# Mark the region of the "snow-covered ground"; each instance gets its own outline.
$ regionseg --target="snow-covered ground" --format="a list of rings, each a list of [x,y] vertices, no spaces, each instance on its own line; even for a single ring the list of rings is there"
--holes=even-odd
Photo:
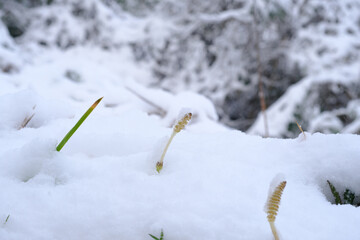
[[[34,23],[22,41],[15,42],[0,23],[0,240],[79,240],[151,239],[148,234],[159,236],[162,229],[166,240],[217,240],[228,239],[261,240],[273,238],[264,210],[271,182],[281,176],[287,181],[275,224],[280,234],[280,239],[303,240],[357,239],[360,234],[360,209],[352,205],[335,205],[327,180],[333,184],[341,195],[347,188],[356,194],[355,205],[360,203],[360,139],[359,135],[343,134],[332,135],[305,133],[294,139],[263,138],[228,128],[219,123],[214,105],[208,98],[191,91],[172,93],[160,89],[145,87],[154,80],[150,62],[135,61],[132,49],[123,46],[140,38],[146,39],[155,30],[160,46],[171,25],[156,18],[137,19],[125,14],[117,18],[105,18],[115,15],[99,3],[97,22],[115,21],[111,26],[118,26],[118,31],[107,29],[99,34],[98,45],[92,42],[77,44],[66,50],[52,46],[56,40],[50,32],[36,31],[36,27],[42,30],[41,21]],[[295,108],[309,97],[306,92],[321,80],[345,83],[354,83],[357,70],[353,67],[356,61],[335,69],[315,71],[290,88],[268,111],[270,130],[279,135],[286,129]],[[175,137],[165,157],[164,166],[159,175],[154,169],[179,114],[185,110],[193,112],[193,118],[189,125]],[[334,115],[323,113],[309,125],[310,130],[317,131],[317,125],[333,127],[341,124],[333,116],[350,112],[360,116],[359,100],[352,100],[345,109],[334,110]],[[100,97],[104,97],[102,101],[60,152],[55,151],[56,146],[92,103]],[[54,25],[67,25],[60,20],[67,18],[66,5],[48,8],[62,16]],[[79,29],[91,28],[92,21],[77,20],[72,24]],[[340,131],[354,133],[360,125],[358,119]],[[40,19],[51,12],[39,8],[28,11]],[[63,34],[80,43],[85,37],[75,31]],[[110,49],[98,47],[112,37],[119,43]],[[262,133],[262,120],[260,115],[250,133]],[[335,58],[347,53],[343,50],[331,56]],[[49,41],[45,47],[36,43],[45,40]],[[24,121],[30,118],[28,124],[23,128]],[[88,6],[99,1],[90,0]],[[321,47],[324,39],[316,46]]]
[[[273,239],[264,210],[270,182],[279,174],[283,174],[287,182],[283,195],[276,223],[282,239],[355,239],[360,233],[360,209],[350,205],[334,205],[330,203],[333,199],[326,181],[330,180],[342,193],[347,187],[359,195],[360,137],[356,135],[340,135],[306,134],[306,138],[301,134],[297,139],[265,139],[222,127],[211,121],[194,121],[175,137],[164,160],[164,167],[160,174],[155,173],[155,165],[162,151],[162,144],[172,130],[164,125],[159,117],[147,113],[140,107],[130,107],[106,108],[104,102],[99,105],[59,153],[55,149],[56,145],[92,102],[86,101],[81,108],[76,104],[53,101],[40,96],[33,91],[23,91],[13,94],[1,95],[0,154],[0,218],[3,223],[9,214],[8,221],[0,226],[0,239],[15,240],[32,239],[36,240],[67,239],[151,239],[148,234],[159,236],[162,228],[166,239],[172,240],[181,239]],[[25,128],[18,129],[24,119],[34,112],[34,117]]]

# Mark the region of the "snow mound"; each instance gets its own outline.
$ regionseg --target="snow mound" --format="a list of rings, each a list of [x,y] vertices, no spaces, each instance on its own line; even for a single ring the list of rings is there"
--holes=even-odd
[[[44,122],[40,128],[0,128],[0,190],[0,217],[10,216],[8,222],[0,228],[0,239],[20,240],[25,239],[128,239],[150,239],[148,233],[157,234],[163,229],[167,239],[272,239],[263,207],[267,197],[269,183],[280,173],[286,175],[287,186],[284,192],[276,221],[277,228],[284,239],[352,239],[360,234],[357,224],[360,220],[359,209],[349,205],[333,206],[326,180],[331,181],[341,194],[346,187],[359,196],[360,192],[358,170],[360,166],[359,135],[339,135],[307,134],[307,139],[265,139],[226,129],[211,130],[213,122],[204,121],[192,124],[175,137],[164,159],[164,167],[160,175],[155,173],[155,163],[162,151],[166,135],[170,134],[173,129],[164,127],[161,119],[148,114],[139,109],[124,109],[120,112],[99,105],[59,153],[55,151],[56,144],[67,132],[81,114],[80,110],[72,120],[60,114],[52,121]],[[2,96],[2,101],[10,103],[17,97],[21,99],[30,93],[21,92],[17,94]],[[2,119],[2,126],[12,125],[13,118]],[[36,96],[39,106],[48,100]],[[3,108],[5,115],[13,110]],[[77,109],[74,102],[70,109]]]

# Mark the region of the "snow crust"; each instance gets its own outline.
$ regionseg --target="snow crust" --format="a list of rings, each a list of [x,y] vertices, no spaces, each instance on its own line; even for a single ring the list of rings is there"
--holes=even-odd
[[[269,183],[280,173],[285,175],[287,186],[284,191],[276,224],[283,239],[352,239],[360,234],[358,223],[360,219],[359,209],[349,205],[336,206],[331,204],[326,180],[330,180],[340,191],[346,187],[360,194],[358,170],[360,166],[359,136],[342,134],[334,135],[308,134],[305,140],[300,136],[296,139],[265,139],[220,127],[215,131],[211,130],[215,124],[209,120],[192,122],[174,138],[166,156],[161,174],[156,174],[155,165],[167,136],[171,134],[172,129],[165,126],[157,116],[146,114],[140,103],[138,108],[110,109],[105,107],[105,102],[100,104],[59,153],[55,151],[56,145],[86,109],[87,103],[81,109],[76,102],[68,104],[65,110],[52,112],[61,108],[62,102],[51,103],[49,108],[48,99],[31,90],[3,95],[1,102],[22,107],[18,109],[2,107],[3,117],[0,132],[0,190],[0,220],[10,214],[9,221],[0,228],[0,239],[128,239],[147,239],[149,233],[158,235],[163,228],[166,239],[273,239],[263,209],[267,199]],[[35,102],[40,107],[34,109],[35,115],[27,127],[17,130],[18,124]],[[69,118],[72,113],[75,117]]]
[[[276,221],[276,225],[283,239],[303,240],[356,239],[360,234],[360,209],[350,205],[334,205],[332,196],[326,181],[330,180],[340,192],[350,189],[360,198],[360,137],[352,134],[360,128],[360,122],[356,120],[341,130],[342,134],[327,135],[306,133],[306,138],[301,134],[295,139],[262,138],[254,135],[264,133],[261,114],[247,134],[221,126],[213,104],[208,98],[188,90],[184,71],[165,85],[171,92],[151,87],[154,77],[151,72],[152,64],[145,61],[136,61],[130,46],[150,39],[159,46],[163,46],[174,25],[159,18],[136,18],[119,9],[116,14],[104,5],[106,1],[79,1],[89,10],[95,3],[98,11],[94,21],[88,21],[86,15],[75,19],[69,15],[70,5],[55,4],[45,11],[40,7],[29,10],[29,14],[36,19],[22,38],[16,44],[0,23],[0,65],[13,66],[13,73],[0,72],[0,240],[79,240],[150,239],[148,233],[159,236],[162,228],[168,240],[273,239],[263,208],[268,196],[269,185],[279,174],[283,174],[287,182]],[[301,44],[293,46],[290,52],[300,63],[309,62],[313,66],[308,69],[309,75],[289,88],[268,110],[269,125],[272,136],[281,136],[292,117],[295,108],[301,104],[314,84],[319,82],[354,83],[358,73],[353,62],[331,69],[325,66],[348,54],[348,46],[354,45],[354,37],[346,37],[345,28],[340,26],[338,32],[347,43],[341,45],[332,38],[320,35],[314,46],[305,48],[306,56],[294,54],[303,49]],[[333,115],[351,111],[355,119],[360,119],[359,100],[352,100],[345,108],[314,116],[307,130],[316,132],[322,127],[340,126],[339,119]],[[175,137],[166,154],[161,174],[156,173],[155,166],[172,131],[172,126],[183,108],[190,108],[194,117],[188,126]],[[60,152],[55,151],[56,146],[92,103],[103,95],[103,100]],[[205,85],[223,86],[226,77],[222,72],[210,69],[199,88]],[[232,19],[239,20],[236,11],[229,11],[217,16],[209,14],[198,15],[200,20],[210,22]],[[94,28],[93,22],[100,22],[106,28],[87,43],[85,31]],[[299,33],[300,38],[315,38],[314,32],[324,32],[324,26],[320,25],[314,29],[305,29]],[[59,15],[58,21],[49,27],[42,26],[42,20],[54,14]],[[325,45],[333,46],[324,57],[313,55],[313,51]],[[203,53],[197,47],[196,42],[188,48],[195,60]],[[63,26],[63,37],[57,48],[55,36]],[[194,73],[198,64],[194,60],[185,68]],[[357,16],[354,9],[343,21]],[[44,40],[48,41],[46,47],[34,43]],[[65,50],[69,38],[75,45]],[[33,115],[25,127],[20,126]],[[321,61],[322,67],[311,63]],[[214,92],[215,99],[222,92]]]

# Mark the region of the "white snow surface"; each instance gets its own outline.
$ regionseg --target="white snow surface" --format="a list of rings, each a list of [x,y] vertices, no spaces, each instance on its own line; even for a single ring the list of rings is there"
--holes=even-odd
[[[360,139],[359,135],[343,134],[328,135],[306,133],[295,139],[262,138],[226,128],[217,122],[218,117],[211,102],[203,96],[187,91],[174,94],[157,89],[146,88],[141,85],[152,78],[148,64],[135,62],[127,47],[103,51],[93,46],[77,46],[65,51],[50,47],[45,49],[37,46],[15,45],[0,24],[0,42],[1,60],[14,65],[20,70],[11,74],[0,72],[0,240],[102,240],[129,239],[142,240],[151,239],[148,234],[159,236],[162,229],[166,240],[220,240],[224,239],[269,240],[273,237],[263,209],[273,182],[281,175],[287,182],[275,223],[283,240],[304,240],[357,239],[360,234],[360,209],[350,205],[333,205],[334,200],[326,181],[330,180],[341,194],[347,188],[357,195],[356,201],[360,201]],[[155,165],[172,130],[172,126],[184,107],[192,110],[195,119],[173,139],[165,157],[163,170],[158,175],[155,170]],[[280,129],[287,123],[279,112],[290,112],[301,98],[283,97],[269,109],[271,129]],[[100,97],[105,97],[60,152],[55,151],[56,146],[93,102]],[[310,77],[286,91],[287,96],[303,96],[314,80]],[[122,24],[123,37],[131,39],[139,37],[129,24]],[[251,133],[262,132],[260,116]],[[355,102],[348,108],[360,115],[359,104]],[[24,119],[34,116],[25,127],[21,129]],[[131,24],[145,24],[124,16]],[[69,73],[75,72],[79,77],[69,78]],[[351,132],[353,125],[343,131]],[[43,37],[29,35],[28,38]]]
[[[167,136],[171,134],[172,129],[165,126],[160,118],[146,113],[140,103],[138,107],[105,108],[106,90],[104,99],[59,153],[55,149],[56,145],[92,102],[85,101],[80,108],[78,102],[64,104],[61,100],[53,101],[41,96],[32,90],[1,95],[0,154],[0,218],[3,223],[9,214],[9,220],[0,227],[0,239],[17,240],[30,239],[151,239],[148,234],[160,235],[160,230],[164,231],[165,239],[273,239],[263,207],[267,199],[270,183],[281,173],[287,182],[282,199],[276,225],[283,239],[355,239],[360,233],[360,209],[350,205],[332,205],[332,196],[325,180],[330,180],[340,192],[348,188],[359,195],[360,190],[358,170],[360,166],[360,136],[347,134],[329,135],[306,133],[306,139],[301,135],[296,139],[267,139],[224,128],[209,120],[193,122],[175,137],[165,157],[163,170],[160,174],[156,173],[155,166]],[[35,115],[26,127],[18,130],[24,118],[34,111]]]

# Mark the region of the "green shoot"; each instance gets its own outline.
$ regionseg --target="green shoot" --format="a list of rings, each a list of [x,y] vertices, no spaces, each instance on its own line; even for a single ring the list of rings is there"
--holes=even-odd
[[[174,126],[172,135],[171,136],[167,143],[167,144],[162,154],[160,161],[157,162],[156,166],[156,170],[159,174],[163,167],[163,162],[164,158],[169,146],[173,139],[175,135],[185,128],[185,127],[191,119],[192,115],[192,113],[186,113],[183,118],[177,122],[178,123]]]
[[[333,195],[334,196],[336,205],[341,204],[343,204],[341,199],[340,195],[333,184],[328,180],[327,181],[327,182]]]
[[[161,231],[160,238],[158,238],[151,234],[149,234],[149,236],[156,240],[163,240],[164,238],[164,234],[162,229]]]
[[[60,151],[67,142],[75,132],[85,120],[95,108],[99,103],[102,99],[104,97],[101,97],[101,98],[94,102],[94,103],[84,114],[78,121],[74,126],[66,135],[58,145],[56,148],[57,151]]]
[[[332,183],[328,180],[327,181],[327,182],[330,188],[332,194],[335,200],[335,204],[338,205],[348,204],[358,207],[360,206],[360,202],[355,200],[360,197],[360,196],[358,196],[348,188],[346,188],[344,192],[340,195],[340,194]],[[342,199],[341,197],[342,195]]]
[[[350,190],[348,189],[347,188],[343,194],[344,204],[349,204],[354,205],[355,194]]]
[[[8,215],[4,223],[2,224],[4,225],[8,222],[10,215]]]

